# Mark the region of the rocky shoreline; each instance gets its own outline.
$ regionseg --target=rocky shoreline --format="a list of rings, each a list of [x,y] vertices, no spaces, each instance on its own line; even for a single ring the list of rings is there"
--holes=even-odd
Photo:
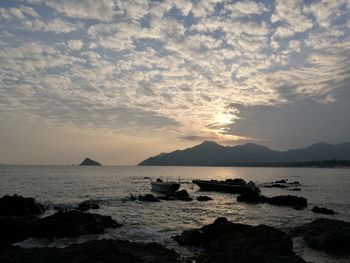
[[[8,263],[47,262],[93,262],[181,262],[199,262],[203,263],[216,262],[306,262],[294,252],[292,238],[300,236],[310,248],[322,251],[335,255],[350,255],[350,223],[338,220],[320,218],[304,225],[291,229],[288,233],[274,227],[263,225],[257,226],[233,223],[222,217],[217,218],[213,223],[198,229],[186,230],[172,238],[180,245],[188,247],[197,248],[202,251],[196,258],[186,259],[173,250],[156,243],[146,243],[107,239],[95,240],[73,245],[63,248],[21,248],[12,244],[34,237],[52,239],[71,237],[77,237],[88,234],[99,234],[111,228],[124,227],[114,219],[109,216],[86,212],[91,209],[97,209],[98,205],[91,201],[85,201],[73,209],[67,210],[57,209],[57,213],[44,217],[40,216],[48,208],[31,198],[15,195],[0,197],[0,262]],[[190,200],[188,195],[181,191],[173,200]],[[209,197],[203,197],[199,199],[210,201]]]

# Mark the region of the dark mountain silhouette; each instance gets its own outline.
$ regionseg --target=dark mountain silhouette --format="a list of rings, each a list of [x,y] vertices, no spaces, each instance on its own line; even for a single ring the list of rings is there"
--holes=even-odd
[[[326,165],[330,165],[329,160],[335,161],[338,166],[340,160],[350,160],[350,143],[345,143],[334,145],[321,142],[302,149],[294,149],[286,151],[276,151],[260,145],[251,143],[231,147],[221,145],[211,141],[206,141],[196,146],[182,150],[177,150],[170,153],[164,153],[147,159],[138,164],[141,166],[151,165],[160,166],[284,166],[299,166],[289,164],[300,164],[300,166],[308,166],[304,163],[311,163],[316,166],[318,162],[328,161]]]
[[[83,162],[78,165],[83,166],[101,166],[101,163],[98,162],[89,158],[85,158]]]

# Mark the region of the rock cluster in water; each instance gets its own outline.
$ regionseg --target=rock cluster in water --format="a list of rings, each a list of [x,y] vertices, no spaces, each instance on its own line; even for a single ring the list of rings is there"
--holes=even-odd
[[[313,221],[302,226],[294,228],[290,233],[294,236],[301,236],[306,242],[309,247],[317,249],[323,251],[327,253],[340,255],[343,254],[350,254],[350,223],[344,221],[331,219],[321,218]]]
[[[201,254],[196,262],[202,263],[229,262],[235,263],[252,262],[298,262],[303,263],[305,261],[293,252],[293,245],[291,237],[284,232],[275,228],[263,225],[253,226],[242,224],[238,224],[230,222],[225,218],[218,218],[211,224],[198,229],[184,231],[181,235],[173,237],[180,245],[191,246],[200,246],[204,248],[204,252]]]
[[[262,203],[267,203],[275,205],[284,206],[290,206],[294,207],[299,208],[307,207],[307,199],[303,197],[294,196],[290,195],[286,195],[271,197],[267,197],[262,195],[257,191],[247,191],[236,197],[238,202]]]
[[[315,213],[325,214],[332,215],[336,214],[336,212],[334,210],[323,207],[314,206],[311,211]]]
[[[44,262],[63,263],[87,262],[91,263],[110,262],[132,263],[141,262],[177,262],[184,262],[176,252],[155,243],[143,243],[115,240],[97,240],[71,245],[65,248],[35,248],[27,249],[11,246],[15,243],[33,237],[52,239],[71,237],[78,237],[82,235],[103,233],[107,228],[116,228],[122,226],[109,216],[83,212],[90,209],[95,209],[99,206],[92,200],[83,201],[78,207],[71,210],[63,210],[47,217],[37,217],[45,211],[45,206],[30,198],[15,195],[0,197],[0,262],[23,263],[39,263]],[[276,228],[264,225],[254,226],[230,222],[225,218],[219,217],[213,223],[198,229],[184,231],[179,235],[172,238],[181,245],[203,248],[201,253],[195,260],[199,263],[233,262],[237,263],[256,262],[269,262],[304,263],[305,261],[294,253],[293,248],[292,237],[301,236],[309,247],[337,255],[350,254],[350,223],[344,221],[322,218],[293,229],[288,234]],[[283,203],[287,205],[304,205],[304,200],[282,196],[282,197],[267,199],[271,203]],[[257,193],[243,196],[247,200],[267,202],[265,197]],[[172,197],[187,200],[191,198],[186,191],[180,191]],[[152,195],[140,198],[152,199],[156,197]],[[198,199],[210,200],[210,197],[202,196]]]
[[[13,195],[15,196],[5,196],[0,199],[0,262],[23,263],[42,263],[46,262],[57,263],[70,263],[81,262],[98,263],[102,262],[107,263],[118,262],[123,263],[150,262],[180,262],[180,258],[178,254],[172,250],[167,249],[160,245],[155,243],[140,243],[117,240],[97,240],[69,246],[65,248],[37,248],[27,249],[11,246],[15,243],[32,237],[52,239],[60,238],[73,237],[89,234],[98,234],[104,232],[106,228],[116,228],[122,226],[109,216],[82,212],[91,209],[97,209],[99,206],[90,200],[83,202],[73,210],[57,209],[61,211],[49,216],[40,218],[36,216],[44,212],[44,206],[36,201],[32,198],[25,198],[21,196]]]

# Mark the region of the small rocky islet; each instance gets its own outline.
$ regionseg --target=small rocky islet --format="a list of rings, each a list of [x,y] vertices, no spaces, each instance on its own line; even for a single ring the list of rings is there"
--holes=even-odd
[[[198,253],[194,258],[186,259],[173,250],[156,243],[145,243],[106,239],[89,241],[79,244],[74,244],[64,248],[41,247],[37,248],[23,248],[12,245],[32,237],[49,239],[54,240],[58,238],[77,237],[88,234],[100,234],[108,229],[124,227],[109,216],[87,212],[98,209],[100,205],[93,200],[82,201],[78,206],[70,209],[55,206],[56,213],[43,217],[43,213],[49,208],[32,198],[18,195],[0,197],[0,262],[18,263],[31,262],[39,263],[44,262],[129,262],[198,262],[202,263],[217,262],[297,262],[301,263],[305,261],[293,251],[293,237],[301,237],[310,248],[336,255],[350,255],[350,223],[338,220],[321,218],[286,232],[271,226],[261,225],[255,226],[230,222],[225,217],[219,217],[212,223],[201,228],[184,231],[173,238],[180,246],[198,248]],[[307,207],[307,199],[300,197],[287,195],[283,196],[267,197],[263,195],[258,191],[250,191],[237,196],[237,201],[251,203],[265,203],[281,206],[289,206],[300,209]],[[151,194],[140,195],[136,197],[132,195],[127,200],[142,202],[181,201],[191,202],[195,199],[200,202],[213,200],[210,196],[201,195],[196,198],[191,197],[187,191],[181,190],[172,194],[158,197]],[[313,212],[331,214],[330,209],[320,207],[313,208]]]

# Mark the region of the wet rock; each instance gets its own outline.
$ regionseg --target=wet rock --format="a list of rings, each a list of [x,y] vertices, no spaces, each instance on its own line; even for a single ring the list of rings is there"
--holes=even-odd
[[[31,236],[33,236],[34,230],[38,223],[39,219],[31,216],[23,217],[0,216],[0,247],[11,246],[13,243],[21,241]]]
[[[267,203],[275,205],[283,206],[302,207],[307,207],[307,199],[303,197],[293,196],[289,195],[281,196],[270,197],[266,197],[260,194],[259,192],[255,191],[247,191],[236,197],[238,202],[262,203]]]
[[[278,263],[282,262],[293,263],[301,263],[306,261],[295,255],[293,251],[293,244],[291,238],[284,232],[269,226],[261,225],[255,227],[251,227],[239,232],[225,234],[220,236],[208,244],[204,253],[199,256],[197,262],[202,263],[217,263],[221,262],[234,263],[259,262],[264,263]]]
[[[288,184],[292,185],[300,185],[300,182],[299,181],[295,181]]]
[[[50,238],[75,237],[80,235],[91,234],[98,234],[104,232],[105,228],[116,228],[122,226],[119,224],[109,216],[99,215],[100,214],[85,213],[78,211],[70,211],[59,213],[40,219],[37,223],[33,231],[33,237],[39,237]]]
[[[65,248],[40,248],[24,249],[17,247],[12,248],[4,252],[0,253],[0,262],[23,263],[75,263],[79,262],[96,263],[116,263],[137,263],[141,262],[148,263],[166,262],[171,263],[175,263],[180,262],[180,257],[175,251],[167,249],[160,245],[155,243],[140,243],[117,240],[97,240],[79,244],[75,244]]]
[[[211,197],[207,196],[198,196],[197,199],[197,201],[208,201],[213,200]]]
[[[344,221],[331,219],[321,218],[315,220],[310,223],[301,226],[293,229],[290,233],[294,236],[302,236],[305,241],[309,247],[323,251],[327,253],[340,255],[345,254],[350,254],[350,223]]]
[[[156,197],[151,194],[147,194],[145,195],[139,195],[138,199],[139,201],[152,202],[159,202],[160,200]]]
[[[315,213],[325,214],[332,215],[336,214],[336,212],[334,210],[323,207],[314,206],[311,211]]]
[[[267,201],[267,199],[265,196],[261,195],[260,195],[259,191],[247,191],[237,196],[237,201],[240,202],[258,203],[263,203]]]
[[[289,180],[285,179],[283,179],[281,180],[273,182],[276,184],[287,184],[288,182],[287,181]]]
[[[1,198],[0,199],[0,216],[19,216],[38,215],[44,212],[45,211],[45,207],[41,204],[35,201],[35,199],[30,197],[25,198],[25,197],[16,194],[12,196],[6,195]]]
[[[230,262],[234,263],[259,262],[266,263],[270,262],[275,263],[286,262],[294,263],[298,262],[303,263],[305,261],[294,254],[292,241],[289,235],[275,228],[262,225],[258,226],[253,226],[229,222],[226,218],[219,217],[211,224],[198,229],[189,230],[185,231],[180,235],[173,237],[180,245],[191,246],[202,246],[205,250],[195,262],[208,263],[213,263]]]
[[[192,201],[193,199],[191,198],[186,190],[179,190],[181,191],[176,191],[174,195],[174,196],[176,200],[187,201]]]
[[[241,224],[229,222],[225,217],[219,217],[211,224],[202,227],[198,229],[188,230],[183,231],[181,235],[174,236],[173,239],[181,245],[188,246],[204,246],[213,240],[224,234],[231,233],[238,233],[247,229],[252,226]]]
[[[73,210],[55,214],[44,218],[28,217],[0,217],[0,243],[9,245],[15,242],[19,242],[30,237],[47,238],[53,238],[74,237],[86,234],[98,234],[104,232],[105,228],[114,228],[122,226],[109,216],[87,213],[83,213],[79,211]]]
[[[91,200],[87,200],[82,202],[78,205],[77,210],[82,211],[87,211],[91,209],[98,209],[101,207],[98,204]]]
[[[303,197],[294,196],[288,195],[284,195],[286,196],[278,196],[267,198],[267,203],[281,206],[306,207],[307,207],[307,199]]]
[[[266,188],[287,188],[290,186],[283,184],[273,183],[275,184],[269,184],[263,186]]]
[[[131,194],[129,199],[130,201],[134,201],[137,200],[137,197],[136,197]]]

